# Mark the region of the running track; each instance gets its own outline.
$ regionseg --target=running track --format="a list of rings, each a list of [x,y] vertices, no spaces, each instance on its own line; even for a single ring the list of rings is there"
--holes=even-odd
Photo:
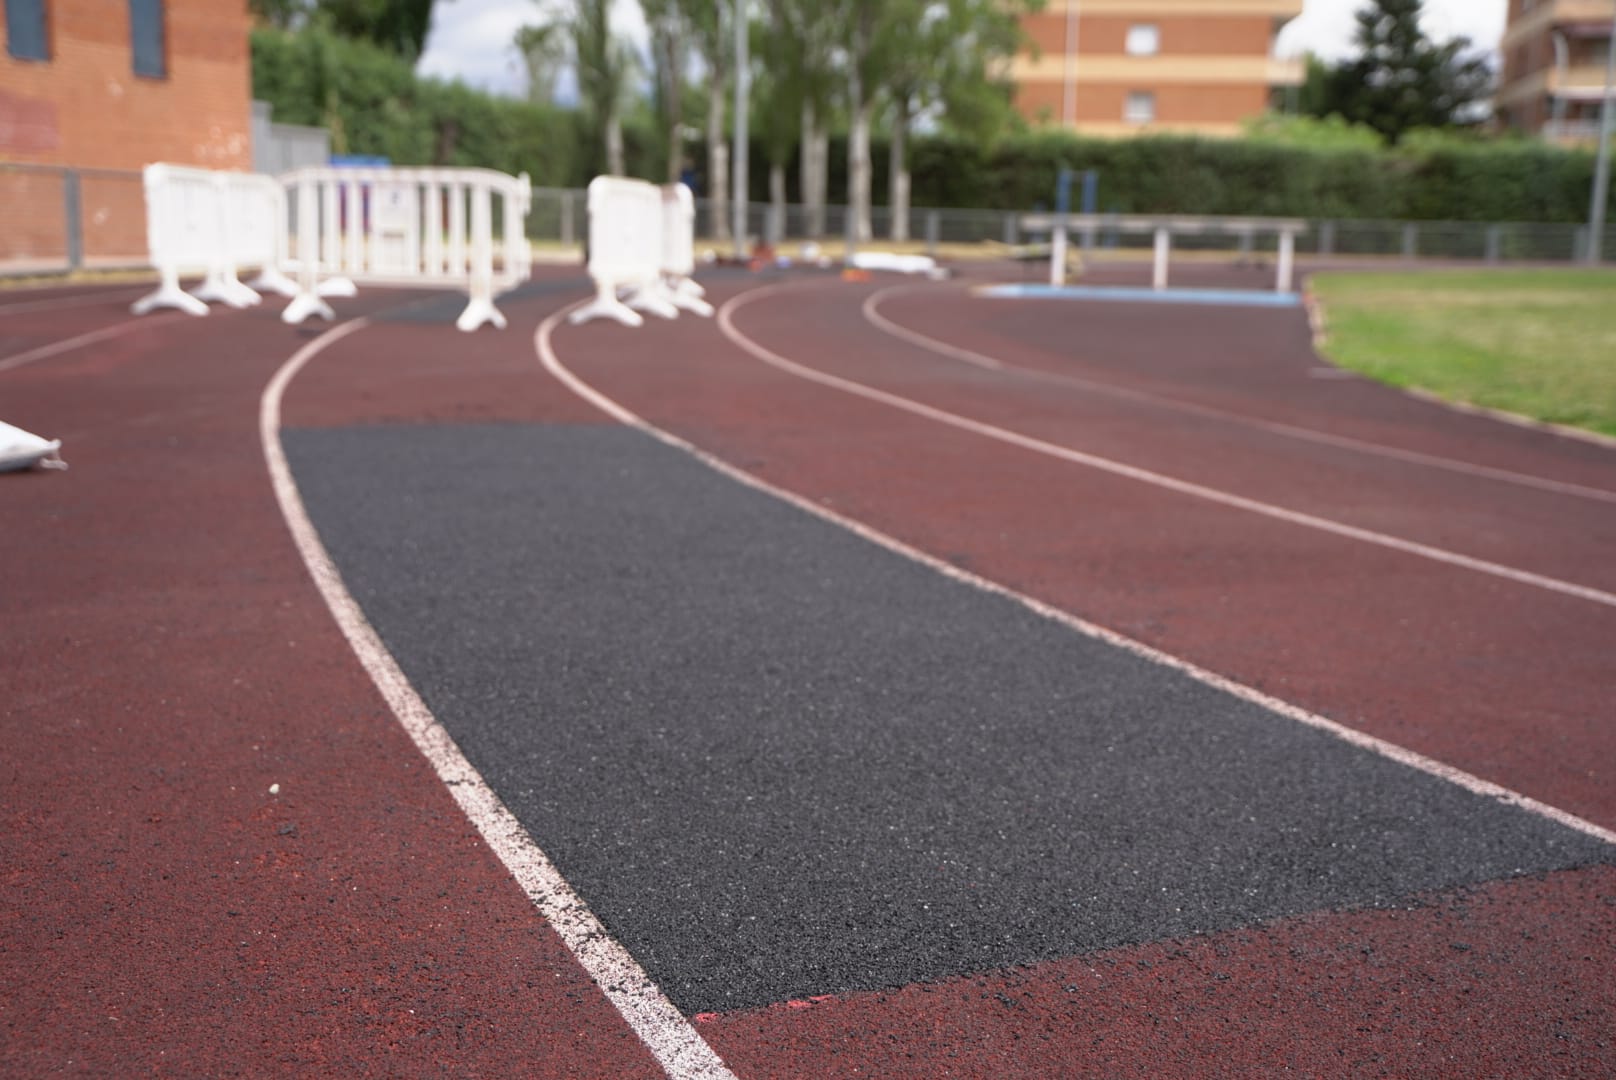
[[[548,320],[582,291],[561,272],[507,304],[507,334],[455,335],[453,301],[373,292],[343,311],[378,319],[316,349],[283,403],[287,450],[311,515],[388,648],[485,778],[726,1066],[740,1076],[911,1075],[1602,1075],[1610,1073],[1616,878],[1602,830],[1616,829],[1611,718],[1616,466],[1611,450],[1459,414],[1316,370],[1301,313],[971,301],[956,287],[714,281],[725,318],[625,330]],[[273,373],[313,339],[258,312],[127,325],[126,300],[72,291],[0,296],[0,417],[65,441],[71,473],[4,478],[4,584],[6,634],[1,1059],[5,1072],[658,1074],[656,1063],[432,776],[334,626],[281,522],[257,438],[258,399]],[[896,544],[1238,684],[1236,697],[893,553]],[[884,547],[724,476],[586,403],[552,374],[821,510],[880,534]],[[1525,809],[1393,762],[1260,706],[1264,695],[1525,798]]]

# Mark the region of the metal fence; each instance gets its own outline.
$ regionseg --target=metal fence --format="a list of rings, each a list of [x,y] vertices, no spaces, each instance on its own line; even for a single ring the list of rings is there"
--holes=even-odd
[[[80,169],[0,163],[0,273],[23,274],[55,273],[83,269],[121,269],[147,266],[146,219],[141,172]]]
[[[0,276],[147,266],[143,181],[139,172],[0,163]],[[1588,229],[1574,224],[1316,220],[1298,240],[1297,254],[1322,258],[1347,257],[1472,261],[1485,264],[1581,262],[1587,250]],[[1010,248],[1046,239],[1023,234],[1017,224],[1023,211],[916,208],[909,213],[907,250],[945,254],[947,245],[970,245]],[[587,228],[587,203],[583,189],[535,188],[526,234],[542,254],[579,258]],[[822,229],[813,230],[809,208],[793,203],[778,213],[766,203],[749,203],[746,216],[748,236],[776,244],[842,240],[849,218],[844,206],[825,206]],[[1271,253],[1274,240],[1209,237],[1184,238],[1175,246],[1240,257]],[[734,247],[726,229],[716,230],[710,205],[698,200],[699,247],[727,253]],[[1146,249],[1151,237],[1100,231],[1091,239],[1097,254]],[[877,206],[871,213],[875,244],[890,245],[892,212]],[[1616,225],[1607,228],[1601,250],[1607,260],[1616,259]]]

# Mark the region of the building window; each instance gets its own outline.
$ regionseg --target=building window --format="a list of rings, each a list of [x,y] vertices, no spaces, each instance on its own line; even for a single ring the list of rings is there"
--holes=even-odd
[[[7,51],[13,58],[29,60],[50,60],[45,4],[45,0],[4,0]]]
[[[1156,56],[1160,49],[1160,40],[1159,27],[1154,24],[1135,24],[1130,27],[1126,35],[1125,50],[1129,56]]]
[[[136,75],[157,78],[166,78],[166,41],[163,0],[129,0],[133,70]]]
[[[1154,92],[1146,91],[1132,91],[1127,96],[1124,112],[1124,118],[1127,123],[1146,124],[1154,121],[1156,113],[1156,101]]]

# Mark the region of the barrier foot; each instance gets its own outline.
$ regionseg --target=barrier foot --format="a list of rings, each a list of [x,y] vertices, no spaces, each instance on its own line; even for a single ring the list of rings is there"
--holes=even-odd
[[[294,280],[277,268],[266,268],[259,276],[249,283],[250,287],[261,292],[271,292],[288,298],[295,297],[299,291],[299,287]]]
[[[607,296],[597,296],[597,298],[571,314],[568,320],[570,324],[576,325],[598,318],[608,318],[630,327],[638,327],[643,325],[643,317],[613,297]]]
[[[699,298],[706,296],[705,288],[693,280],[687,277],[678,279],[674,286],[675,291],[687,296]]]
[[[334,320],[335,316],[333,309],[318,296],[312,293],[300,292],[287,306],[280,317],[283,322],[289,324],[299,324],[312,315],[317,315],[328,321]]]
[[[507,326],[507,321],[490,300],[481,298],[473,298],[456,321],[456,328],[463,332],[473,332],[486,323],[490,323],[500,330]]]
[[[207,302],[219,302],[236,309],[241,309],[261,303],[262,297],[248,286],[238,280],[226,277],[208,279],[189,294],[195,298]]]
[[[623,300],[627,307],[666,319],[676,319],[679,309],[656,289],[642,288],[636,290]]]
[[[687,294],[677,288],[667,291],[666,297],[669,303],[680,310],[692,313],[701,317],[711,317],[715,311],[712,305],[696,296]]]
[[[334,276],[321,281],[316,288],[317,295],[324,297],[350,298],[357,295],[357,288],[351,279],[340,276]]]
[[[210,314],[206,303],[187,293],[176,284],[165,283],[155,291],[131,305],[131,313],[135,315],[144,315],[157,308],[176,308],[191,315],[202,316]]]

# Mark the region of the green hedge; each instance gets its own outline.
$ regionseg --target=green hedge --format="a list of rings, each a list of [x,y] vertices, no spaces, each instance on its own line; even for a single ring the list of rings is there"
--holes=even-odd
[[[378,48],[311,28],[295,34],[260,28],[252,34],[253,94],[272,104],[276,121],[329,127],[334,152],[385,156],[397,165],[483,166],[514,174],[525,171],[538,186],[576,186],[589,174],[588,152],[576,112],[490,96],[461,85],[416,77],[410,62]]]
[[[1125,212],[1235,214],[1337,218],[1575,222],[1586,220],[1593,154],[1515,140],[1486,141],[1445,136],[1412,137],[1396,150],[1372,147],[1316,123],[1293,142],[1260,129],[1252,137],[1232,140],[1161,136],[1116,140],[1086,139],[1048,132],[1011,135],[990,146],[942,135],[918,137],[911,143],[912,202],[917,206],[1016,210],[1052,205],[1059,168],[1098,169],[1100,209]],[[595,142],[578,112],[494,97],[461,86],[417,77],[408,62],[375,47],[310,28],[297,34],[258,29],[252,37],[254,95],[273,104],[278,121],[329,126],[337,152],[385,155],[396,164],[481,165],[512,173],[526,171],[537,186],[581,186],[602,167]],[[660,179],[660,150],[643,109],[625,124],[625,152],[630,173]],[[836,138],[831,147],[830,199],[841,202],[846,190],[846,139]],[[767,158],[759,141],[751,147],[750,195],[755,201],[767,200]],[[887,143],[877,138],[872,148],[874,202],[887,202]],[[797,200],[798,169],[794,159],[788,170],[788,195]],[[688,155],[700,170],[706,161],[699,145]]]

